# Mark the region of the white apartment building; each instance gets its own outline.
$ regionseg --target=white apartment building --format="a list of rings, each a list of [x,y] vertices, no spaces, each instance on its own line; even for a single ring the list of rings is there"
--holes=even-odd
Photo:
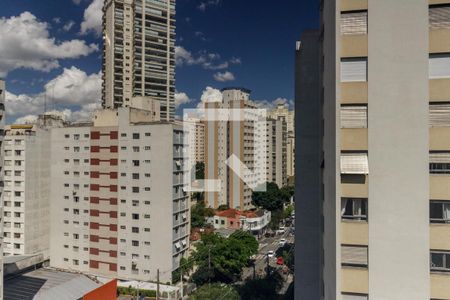
[[[3,228],[2,224],[3,222],[3,199],[4,189],[3,177],[4,169],[3,171],[4,166],[3,161],[3,146],[4,148],[3,141],[4,132],[5,116],[5,93],[6,95],[5,82],[0,79],[0,154],[1,152],[0,159],[0,221],[1,219],[0,226],[0,235],[3,236]],[[3,262],[2,255],[0,255],[0,279],[4,278],[3,277]],[[0,280],[0,300],[4,299],[3,298],[3,280]],[[3,253],[3,239],[0,239],[0,253]]]
[[[183,190],[183,175],[185,171],[183,160],[183,136],[182,127],[171,123],[152,121],[150,112],[128,108],[120,108],[116,110],[102,110],[97,113],[92,124],[80,124],[52,130],[52,166],[51,171],[52,185],[51,198],[52,204],[51,215],[50,264],[54,267],[107,277],[132,280],[155,281],[159,269],[161,282],[171,281],[172,272],[178,268],[180,259],[185,255],[189,247],[190,215],[187,195]]]
[[[174,100],[175,88],[175,0],[105,0],[103,8],[103,36],[104,40],[103,59],[103,74],[102,103],[104,108],[113,108],[131,106],[131,102],[134,97],[144,97],[154,99],[160,102],[162,120],[174,120],[175,114],[175,104]]]
[[[205,125],[202,119],[198,118],[191,117],[187,117],[182,120],[175,121],[176,124],[183,126],[184,130],[187,135],[187,140],[189,147],[187,151],[190,162],[193,166],[197,163],[205,163]]]
[[[4,148],[4,183],[5,187],[3,203],[4,207],[4,217],[3,221],[4,233],[4,245],[3,252],[4,256],[15,255],[25,255],[42,254],[44,259],[48,259],[50,224],[49,216],[50,210],[50,149],[51,141],[50,126],[41,123],[48,121],[54,126],[62,126],[62,120],[57,120],[50,116],[41,116],[39,125],[9,125],[5,127]]]
[[[206,192],[206,200],[209,206],[213,208],[217,208],[221,205],[227,205],[231,208],[242,210],[247,210],[253,207],[251,203],[252,191],[246,183],[225,164],[225,161],[233,154],[251,170],[254,166],[254,122],[250,121],[215,121],[205,120],[205,178],[220,180],[220,192]],[[243,88],[227,88],[222,90],[223,96],[223,102],[212,102],[204,104],[206,109],[253,109],[257,108],[256,104],[250,100],[250,95],[251,91]],[[247,179],[251,182],[259,182],[259,174],[255,174]]]

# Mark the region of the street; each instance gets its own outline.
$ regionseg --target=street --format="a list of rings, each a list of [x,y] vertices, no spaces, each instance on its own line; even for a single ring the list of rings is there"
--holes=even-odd
[[[291,231],[291,227],[286,227],[286,230],[284,234],[266,238],[264,237],[259,241],[260,245],[258,253],[255,259],[255,267],[244,268],[242,279],[244,280],[249,278],[253,278],[255,272],[256,277],[260,277],[266,274],[267,258],[267,252],[271,250],[275,252],[280,247],[279,242],[282,238],[285,238],[287,244],[294,244],[294,235],[290,233]],[[270,259],[269,263],[271,267],[277,268],[276,262],[277,258],[275,254],[274,257]]]

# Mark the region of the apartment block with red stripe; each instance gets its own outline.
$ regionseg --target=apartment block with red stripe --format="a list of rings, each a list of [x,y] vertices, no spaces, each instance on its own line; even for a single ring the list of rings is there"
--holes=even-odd
[[[101,110],[95,115],[93,123],[73,125],[52,130],[51,207],[51,222],[50,263],[52,267],[76,271],[98,276],[131,280],[154,281],[159,268],[162,281],[170,281],[172,271],[178,269],[180,259],[185,255],[189,246],[189,213],[188,196],[183,190],[183,137],[182,126],[167,122],[156,121],[146,111],[129,108],[120,108],[116,110]]]

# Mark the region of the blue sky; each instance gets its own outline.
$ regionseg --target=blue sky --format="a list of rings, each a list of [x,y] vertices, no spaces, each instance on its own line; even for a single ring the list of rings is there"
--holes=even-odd
[[[294,47],[303,29],[318,27],[318,0],[177,0],[177,52],[176,87],[181,104],[179,109],[196,106],[206,87],[221,88],[228,86],[242,86],[252,90],[252,99],[271,103],[280,97],[289,101],[293,100],[294,82]],[[27,116],[20,121],[32,120],[33,116],[43,111],[45,101],[49,110],[56,109],[71,119],[85,118],[90,112],[98,107],[101,81],[101,38],[99,34],[102,0],[2,0],[2,9],[0,13],[0,77],[5,77],[7,84],[7,121],[12,122],[21,117]]]

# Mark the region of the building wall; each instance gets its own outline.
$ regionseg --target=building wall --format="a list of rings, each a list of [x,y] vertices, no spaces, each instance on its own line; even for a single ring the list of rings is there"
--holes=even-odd
[[[4,130],[5,118],[5,93],[6,95],[5,82],[0,79],[0,154],[1,152],[0,159],[0,166],[2,169],[4,165],[3,146],[4,148],[3,141]],[[3,172],[0,172],[0,217],[2,221],[0,225],[0,233],[3,237],[3,205],[4,193],[3,184],[4,186],[3,177]],[[2,256],[0,256],[0,278],[3,278],[3,263]],[[3,299],[3,280],[0,280],[0,300]],[[0,240],[0,253],[3,253],[3,240]]]
[[[428,104],[428,17],[428,1],[420,0],[369,0],[368,71],[368,109],[369,181],[369,293],[371,298],[380,299],[426,299],[430,297],[429,280],[429,185],[428,158],[429,153]],[[402,59],[398,59],[398,54],[402,54]]]
[[[156,273],[159,268],[162,281],[170,281],[172,272],[178,268],[181,257],[185,256],[189,247],[188,235],[190,230],[189,196],[184,192],[183,139],[182,127],[167,123],[130,123],[130,109],[120,108],[117,115],[106,112],[98,114],[94,126],[70,127],[53,130],[52,152],[54,156],[52,170],[52,180],[57,183],[52,190],[52,218],[51,265],[58,268],[75,270],[90,274],[132,280],[156,280]],[[72,188],[79,179],[73,177],[71,173],[64,177],[63,170],[77,170],[81,171],[83,181],[76,192],[77,199],[73,198]],[[72,141],[81,147],[80,152],[72,153]],[[80,161],[80,165],[72,165],[71,159]],[[69,151],[63,152],[58,150],[69,146]],[[74,246],[78,247],[76,251],[71,250]],[[78,134],[78,141],[74,138]]]

